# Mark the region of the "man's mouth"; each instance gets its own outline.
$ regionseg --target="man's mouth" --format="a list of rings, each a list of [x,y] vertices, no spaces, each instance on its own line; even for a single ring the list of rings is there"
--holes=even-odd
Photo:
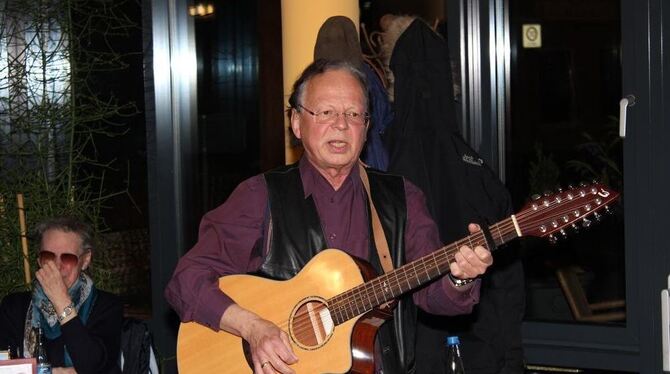
[[[347,145],[347,143],[343,141],[333,140],[334,141],[329,141],[328,143],[333,146],[339,148],[341,148]]]

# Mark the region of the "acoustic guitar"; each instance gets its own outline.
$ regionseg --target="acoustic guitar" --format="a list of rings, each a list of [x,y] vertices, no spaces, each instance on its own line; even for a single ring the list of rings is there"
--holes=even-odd
[[[457,241],[390,272],[378,276],[368,263],[336,249],[327,249],[320,252],[293,278],[285,281],[276,281],[248,275],[232,275],[219,278],[219,287],[239,305],[274,323],[289,334],[293,350],[300,360],[291,367],[298,373],[374,373],[374,340],[378,327],[392,316],[392,301],[401,295],[448,273],[455,254],[462,245],[473,247],[481,245],[491,249],[518,237],[529,236],[554,238],[556,234],[565,234],[565,228],[579,224],[588,225],[593,217],[598,218],[601,210],[608,210],[607,205],[620,195],[600,184],[591,184],[535,198],[517,213],[483,230]],[[178,369],[181,374],[198,373],[253,373],[253,366],[246,342],[239,337],[224,331],[216,332],[195,322],[180,324],[177,346]]]

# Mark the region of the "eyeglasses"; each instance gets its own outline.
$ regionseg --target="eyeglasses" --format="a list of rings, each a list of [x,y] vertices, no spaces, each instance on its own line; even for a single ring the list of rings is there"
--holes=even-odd
[[[345,120],[349,125],[356,126],[367,126],[369,119],[369,113],[360,113],[353,111],[348,111],[340,113],[332,110],[326,110],[318,112],[314,112],[308,109],[299,103],[298,106],[303,109],[314,117],[317,124],[331,124],[335,123],[341,114],[344,116]]]
[[[76,266],[79,262],[79,256],[75,254],[69,253],[61,253],[59,257],[60,257],[60,261],[62,265],[68,267],[72,267]],[[53,252],[46,250],[41,250],[38,255],[38,262],[42,267],[42,264],[48,261],[56,261],[57,255]]]

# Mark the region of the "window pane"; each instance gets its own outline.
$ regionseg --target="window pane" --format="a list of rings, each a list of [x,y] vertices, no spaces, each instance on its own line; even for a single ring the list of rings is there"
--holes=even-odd
[[[622,144],[618,134],[618,102],[621,97],[621,47],[619,1],[588,0],[583,2],[510,0],[510,10],[512,47],[511,106],[511,122],[507,135],[507,182],[517,207],[523,205],[528,196],[591,181],[597,180],[620,192],[623,184]],[[524,260],[527,282],[527,320],[575,321],[606,323],[625,323],[624,303],[625,293],[623,219],[622,205],[617,205],[612,213],[577,234],[572,233],[552,245],[543,240],[528,240],[524,242]]]

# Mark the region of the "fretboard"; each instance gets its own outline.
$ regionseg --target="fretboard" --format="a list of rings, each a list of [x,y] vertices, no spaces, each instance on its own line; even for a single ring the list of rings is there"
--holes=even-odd
[[[327,301],[333,322],[337,325],[364,313],[409,291],[417,288],[450,272],[450,263],[454,261],[454,256],[462,245],[466,245],[472,248],[479,246],[488,247],[484,234],[480,231],[437,250],[414,261],[338,295]],[[510,217],[489,227],[492,238],[496,245],[501,245],[519,236],[514,224],[513,217]]]

